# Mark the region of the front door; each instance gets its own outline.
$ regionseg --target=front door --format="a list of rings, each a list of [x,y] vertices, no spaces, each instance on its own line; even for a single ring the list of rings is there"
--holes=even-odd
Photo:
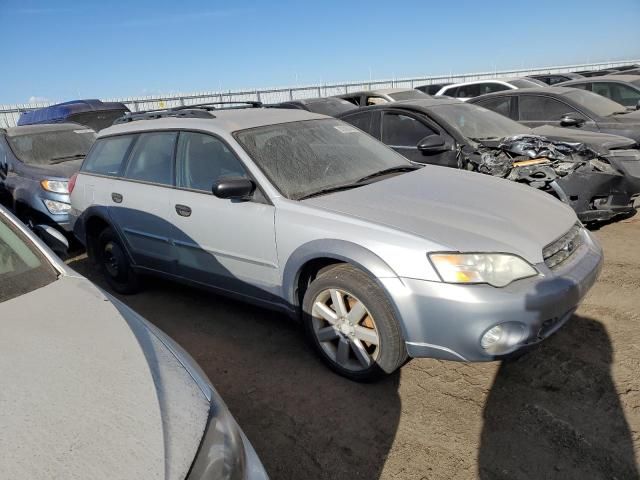
[[[170,191],[172,222],[176,227],[173,243],[176,249],[178,274],[193,281],[262,300],[277,301],[278,270],[274,223],[275,209],[257,189],[252,199],[245,201],[222,199],[212,195],[212,185],[220,178],[229,177],[248,176],[242,164],[222,140],[209,134],[194,132],[180,132],[177,150],[177,189]]]

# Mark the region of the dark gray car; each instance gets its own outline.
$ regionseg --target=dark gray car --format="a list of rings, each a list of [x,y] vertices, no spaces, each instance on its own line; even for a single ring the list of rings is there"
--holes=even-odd
[[[20,219],[31,227],[42,224],[53,226],[63,232],[69,232],[68,214],[70,205],[68,185],[70,177],[77,172],[85,156],[96,138],[96,131],[74,123],[60,123],[23,126],[0,130],[0,194],[6,205],[12,208]]]
[[[588,78],[564,82],[558,86],[577,88],[593,92],[616,102],[622,105],[636,109],[640,108],[640,75],[612,75]]]
[[[247,480],[266,480],[267,476],[254,450],[208,379],[192,358],[166,335],[122,303],[64,265],[22,224],[5,209],[0,207],[0,413],[0,478],[19,480],[44,479],[68,479]]]
[[[356,126],[390,146],[413,162],[432,164],[477,171],[524,183],[552,194],[571,206],[583,222],[608,220],[616,216],[634,214],[633,197],[640,193],[640,151],[632,148],[634,141],[623,137],[547,126],[531,129],[508,118],[479,106],[444,97],[415,101],[408,101],[363,108],[338,117]]]
[[[533,128],[543,125],[550,125],[611,134],[627,137],[640,142],[640,111],[631,112],[626,107],[594,93],[583,90],[558,86],[549,88],[533,88],[499,92],[474,98],[470,102],[500,113]]]

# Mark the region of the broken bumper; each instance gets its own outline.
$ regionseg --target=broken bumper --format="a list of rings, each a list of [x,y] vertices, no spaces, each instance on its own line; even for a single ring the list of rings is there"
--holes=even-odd
[[[602,250],[588,232],[584,231],[585,241],[578,251],[553,272],[543,264],[536,266],[541,273],[536,277],[517,281],[504,288],[497,288],[487,285],[458,285],[404,278],[394,280],[383,281],[392,295],[402,326],[408,353],[411,357],[427,357],[461,361],[488,361],[500,359],[539,343],[555,332],[568,320],[597,278],[603,261]],[[516,325],[522,335],[509,351],[499,355],[489,354],[481,345],[482,336],[496,325]]]

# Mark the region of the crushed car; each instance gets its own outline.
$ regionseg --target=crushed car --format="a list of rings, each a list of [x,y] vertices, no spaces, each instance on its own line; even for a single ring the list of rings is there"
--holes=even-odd
[[[527,184],[531,187],[554,193],[562,201],[573,206],[583,222],[606,221],[620,215],[629,215],[635,212],[630,195],[627,190],[625,177],[613,167],[609,161],[584,143],[574,142],[551,141],[545,137],[533,135],[516,135],[495,141],[484,140],[475,151],[469,153],[459,150],[459,162],[460,168],[484,173],[514,181]]]
[[[616,217],[635,214],[634,200],[640,193],[640,153],[634,140],[617,136],[547,126],[531,129],[493,111],[454,99],[432,98],[364,108],[343,114],[339,118],[373,135],[415,163],[439,165],[479,172],[525,184],[552,194],[573,208],[583,223],[608,221]]]

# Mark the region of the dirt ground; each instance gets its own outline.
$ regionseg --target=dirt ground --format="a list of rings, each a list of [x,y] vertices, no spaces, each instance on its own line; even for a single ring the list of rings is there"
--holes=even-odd
[[[571,322],[532,353],[513,363],[465,364],[425,359],[411,361],[396,375],[379,384],[360,385],[338,377],[323,367],[304,343],[298,327],[278,314],[170,283],[151,281],[143,293],[122,299],[178,341],[200,363],[250,439],[273,479],[573,479],[637,479],[640,446],[640,216],[601,228],[596,234],[605,248],[606,261],[602,275]],[[89,267],[86,259],[75,259],[70,265],[102,285],[99,277]]]

